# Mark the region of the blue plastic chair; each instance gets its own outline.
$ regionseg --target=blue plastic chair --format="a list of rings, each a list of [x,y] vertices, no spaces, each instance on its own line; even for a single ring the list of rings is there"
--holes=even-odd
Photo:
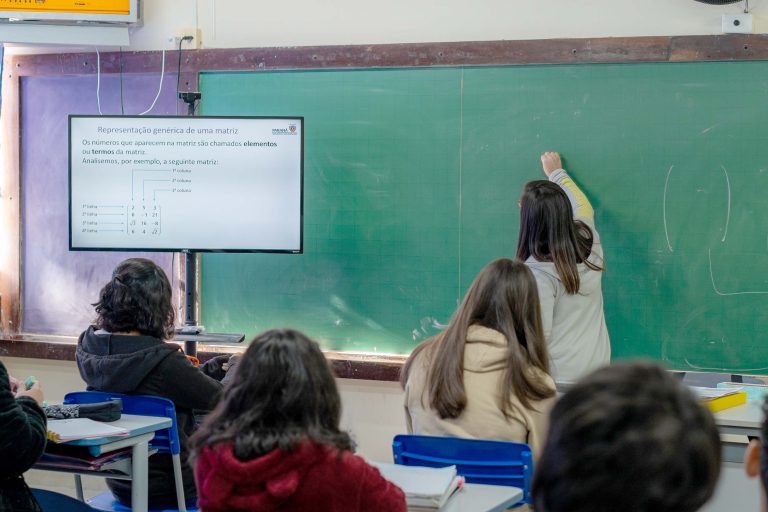
[[[122,504],[109,492],[104,492],[87,501],[94,508],[91,510],[122,512],[131,512],[131,507]],[[175,512],[179,509],[162,509],[150,508],[148,512]],[[195,512],[199,510],[195,507],[193,503],[187,503],[187,512]]]
[[[95,510],[87,504],[69,496],[48,490],[38,489],[31,489],[33,495],[44,512],[59,512],[63,511],[74,512],[92,512]]]
[[[466,482],[492,485],[513,486],[523,490],[523,499],[512,507],[517,507],[530,503],[530,489],[533,470],[533,462],[531,450],[527,444],[504,441],[413,435],[397,435],[393,441],[393,454],[395,464],[410,466],[443,467],[453,465],[457,466],[457,473],[465,477]]]
[[[64,404],[77,404],[101,402],[113,400],[122,400],[122,413],[127,414],[170,418],[172,423],[169,428],[156,431],[154,437],[149,444],[151,449],[155,450],[159,453],[170,453],[172,457],[178,508],[178,512],[188,512],[185,500],[180,461],[180,448],[175,407],[172,401],[165,398],[153,396],[137,396],[97,391],[68,392],[64,399]],[[98,510],[115,511],[130,511],[130,508],[119,503],[110,492],[105,492],[87,501]],[[82,485],[77,474],[78,496],[82,496]]]

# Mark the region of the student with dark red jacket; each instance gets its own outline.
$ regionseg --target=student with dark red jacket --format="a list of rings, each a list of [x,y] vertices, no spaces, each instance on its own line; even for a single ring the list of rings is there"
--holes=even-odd
[[[406,504],[403,492],[362,459],[352,454],[353,444],[348,434],[339,429],[341,407],[339,394],[329,366],[317,344],[299,332],[291,330],[272,330],[255,337],[239,364],[235,378],[225,388],[223,398],[190,441],[196,461],[195,474],[199,495],[199,506],[205,512],[233,511],[406,512]]]

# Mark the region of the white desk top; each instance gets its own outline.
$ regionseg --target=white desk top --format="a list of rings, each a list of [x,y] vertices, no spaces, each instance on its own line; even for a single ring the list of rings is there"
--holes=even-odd
[[[760,401],[750,401],[745,404],[730,408],[714,413],[714,417],[716,425],[726,427],[738,427],[754,429],[760,429],[763,419],[763,415]]]
[[[452,496],[441,510],[441,512],[500,512],[506,510],[508,507],[522,499],[524,493],[521,489],[513,487],[477,484],[466,484]]]
[[[172,422],[169,418],[123,414],[120,420],[111,422],[107,422],[107,424],[127,429],[129,433],[127,437],[133,437],[170,427]],[[113,441],[124,440],[127,436],[112,436],[99,438],[78,440],[65,443],[70,445],[87,446],[91,446],[102,445]]]

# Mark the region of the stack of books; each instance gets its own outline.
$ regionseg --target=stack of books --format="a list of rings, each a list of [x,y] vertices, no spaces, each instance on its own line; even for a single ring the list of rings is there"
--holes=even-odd
[[[85,418],[72,418],[74,419],[52,420],[47,421],[47,434],[48,440],[57,443],[64,443],[77,440],[117,436],[125,436],[129,434],[129,430],[122,428]]]
[[[726,389],[699,387],[693,387],[691,388],[698,397],[700,401],[704,403],[711,412],[716,412],[747,403],[747,393],[738,388]]]
[[[373,463],[379,470],[384,478],[401,488],[405,494],[409,512],[440,510],[448,500],[464,483],[464,478],[458,475],[455,466],[435,468],[397,465],[393,464]]]

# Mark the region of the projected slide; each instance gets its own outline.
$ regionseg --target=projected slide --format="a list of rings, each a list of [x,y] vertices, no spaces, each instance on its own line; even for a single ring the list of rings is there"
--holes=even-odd
[[[119,249],[138,250],[265,251],[302,252],[302,200],[303,118],[148,117],[70,116],[70,248],[76,250]]]

